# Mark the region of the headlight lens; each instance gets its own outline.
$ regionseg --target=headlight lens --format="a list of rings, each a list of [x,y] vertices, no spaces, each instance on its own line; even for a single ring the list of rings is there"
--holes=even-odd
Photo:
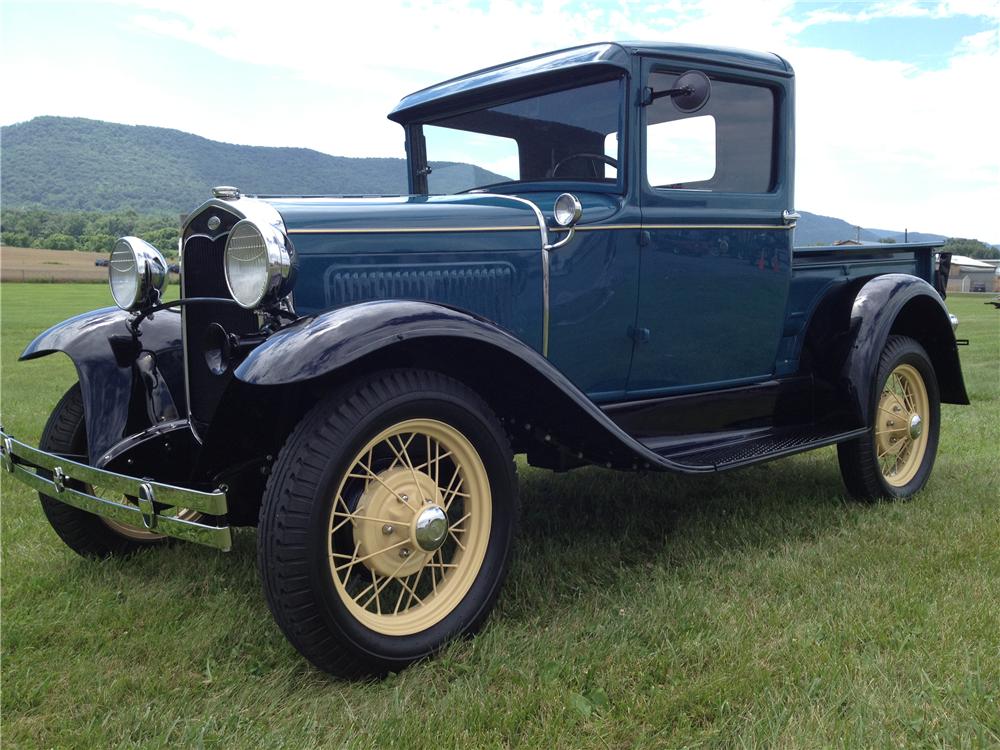
[[[116,241],[109,260],[109,284],[114,301],[122,309],[131,311],[147,305],[156,304],[161,297],[167,281],[167,264],[161,253],[153,246],[143,240],[133,237],[123,237]]]
[[[267,303],[279,300],[289,292],[294,281],[294,272],[292,250],[287,238],[275,227],[260,224],[245,218],[234,226],[226,242],[224,264],[227,286],[234,300],[244,308],[253,309]]]

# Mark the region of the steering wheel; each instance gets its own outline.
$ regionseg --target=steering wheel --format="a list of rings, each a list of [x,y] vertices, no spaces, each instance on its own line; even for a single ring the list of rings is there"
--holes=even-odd
[[[616,169],[618,168],[618,160],[603,154],[584,152],[578,152],[566,156],[559,160],[548,170],[547,177],[555,177],[559,169],[568,162],[575,159],[589,159],[598,162],[602,162]]]

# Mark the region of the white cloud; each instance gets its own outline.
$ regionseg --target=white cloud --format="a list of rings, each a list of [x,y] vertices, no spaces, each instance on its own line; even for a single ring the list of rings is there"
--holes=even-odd
[[[260,116],[256,104],[212,101],[200,93],[159,91],[119,70],[89,70],[86,63],[68,70],[58,61],[36,68],[31,78],[5,75],[6,121],[44,113],[73,114],[187,129],[222,140],[271,145],[295,145],[343,155],[401,155],[401,130],[384,117],[402,95],[446,78],[522,56],[589,41],[647,38],[772,50],[790,59],[797,72],[797,206],[871,226],[937,231],[999,241],[1000,159],[995,135],[1000,109],[992,84],[1000,77],[1000,54],[996,28],[965,37],[942,70],[925,70],[902,61],[872,61],[848,51],[808,48],[795,41],[800,30],[836,21],[862,23],[875,18],[972,16],[1000,23],[1000,4],[992,0],[947,0],[938,3],[900,2],[850,6],[835,13],[818,9],[795,20],[792,0],[759,0],[755,2],[658,0],[623,0],[611,6],[560,0],[490,0],[472,5],[465,0],[411,0],[394,4],[247,0],[237,5],[196,0],[107,0],[128,12],[131,33],[175,40],[241,63],[249,80],[266,76],[304,83],[311,95],[281,102],[282,117]],[[103,81],[99,96],[88,96],[86,85],[96,77]],[[125,107],[110,94],[116,90],[133,92]]]

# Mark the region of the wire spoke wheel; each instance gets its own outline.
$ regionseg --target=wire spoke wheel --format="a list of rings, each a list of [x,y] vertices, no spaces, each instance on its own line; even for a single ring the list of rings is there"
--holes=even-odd
[[[115,556],[125,556],[141,550],[166,543],[167,537],[141,527],[123,523],[81,510],[40,493],[42,509],[57,535],[72,549],[82,556],[99,559]],[[55,453],[75,456],[87,463],[87,440],[82,391],[79,384],[74,384],[55,407],[47,422],[40,441],[40,449]],[[71,479],[73,487],[94,495],[138,507],[137,500]],[[195,511],[173,508],[172,512],[176,517],[193,520],[201,515]]]
[[[517,479],[509,438],[490,407],[466,385],[442,373],[417,369],[391,369],[372,372],[335,390],[303,417],[279,454],[263,499],[258,534],[258,563],[271,613],[292,644],[319,668],[339,676],[384,675],[434,653],[456,638],[481,629],[498,597],[511,558],[518,514]]]
[[[336,492],[327,527],[330,573],[337,593],[356,619],[377,632],[388,635],[407,635],[424,631],[446,617],[465,596],[479,572],[488,545],[491,520],[491,494],[486,468],[476,449],[462,433],[446,423],[430,419],[410,419],[394,425],[377,434],[354,457]]]
[[[879,400],[875,431],[877,458],[879,467],[886,482],[893,486],[902,487],[912,480],[922,462],[927,446],[927,422],[930,413],[928,392],[925,383],[916,368],[909,364],[901,364],[890,373],[885,383]]]
[[[873,391],[868,419],[871,430],[866,435],[838,444],[838,458],[843,479],[850,494],[856,498],[868,501],[886,498],[909,498],[927,483],[932,470],[938,446],[940,421],[940,393],[933,365],[926,351],[918,341],[906,336],[892,335],[888,339],[879,359],[878,369],[873,380]]]

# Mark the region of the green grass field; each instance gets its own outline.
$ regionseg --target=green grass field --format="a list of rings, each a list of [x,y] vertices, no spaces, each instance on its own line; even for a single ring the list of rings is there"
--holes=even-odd
[[[10,748],[207,747],[229,748],[396,747],[408,748],[549,747],[1000,747],[1000,315],[980,297],[956,295],[948,301],[972,345],[961,351],[973,407],[944,406],[941,448],[930,486],[911,502],[863,506],[845,499],[832,448],[717,477],[636,476],[591,469],[560,475],[522,467],[523,522],[518,555],[500,604],[482,634],[382,682],[350,684],[328,679],[302,660],[273,625],[256,577],[254,530],[239,531],[231,554],[180,544],[123,561],[87,562],[66,549],[46,524],[35,496],[4,476],[2,487],[2,745]],[[72,314],[111,302],[102,285],[4,285],[2,291],[2,405],[4,426],[21,438],[36,442],[48,412],[75,376],[63,355],[18,364],[15,357],[35,333]]]

